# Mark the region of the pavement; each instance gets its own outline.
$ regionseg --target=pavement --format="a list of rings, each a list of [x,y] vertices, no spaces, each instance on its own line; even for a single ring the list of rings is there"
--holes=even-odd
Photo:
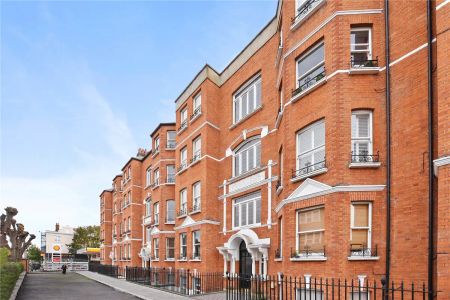
[[[102,299],[115,300],[122,299],[126,300],[131,299],[136,300],[137,298],[129,294],[124,293],[113,288],[102,284],[79,274],[71,272],[68,272],[65,276],[60,272],[41,272],[37,273],[28,273],[17,295],[16,299],[25,300],[31,299],[36,300],[71,299]]]

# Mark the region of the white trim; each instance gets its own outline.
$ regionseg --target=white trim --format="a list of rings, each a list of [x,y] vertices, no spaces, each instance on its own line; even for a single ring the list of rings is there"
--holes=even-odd
[[[439,167],[444,166],[450,164],[450,155],[436,159],[433,161],[434,169],[434,173],[437,178],[438,174]]]
[[[350,213],[351,211],[350,220],[350,243],[352,240],[352,231],[353,229],[357,230],[360,229],[367,229],[367,248],[371,249],[372,231],[372,202],[366,201],[356,201],[351,202],[351,208]],[[368,205],[368,226],[366,227],[358,227],[354,226],[354,206],[357,205]]]
[[[237,194],[242,193],[246,191],[263,185],[269,182],[278,180],[278,176],[273,176],[272,178],[268,178],[251,185],[249,185],[240,189],[235,190],[232,192],[227,193],[229,194],[222,195],[217,198],[220,200],[222,200],[228,197],[230,197]]]
[[[369,256],[364,257],[362,256],[351,256],[347,258],[350,261],[375,261],[380,259],[380,257],[378,256],[374,257],[376,256],[369,257]]]
[[[178,143],[177,144],[175,148],[176,149],[178,148],[193,135],[206,125],[208,125],[218,130],[220,130],[221,129],[217,126],[208,121],[205,121],[200,125],[181,141]]]
[[[444,2],[436,6],[436,11],[440,10],[442,8],[446,5],[450,3],[450,0],[445,0]]]
[[[274,211],[278,213],[285,205],[316,197],[339,192],[370,192],[381,191],[385,189],[385,185],[349,185],[347,186],[335,186],[325,190],[311,193],[311,194],[295,197],[283,199],[276,207]]]
[[[195,221],[192,223],[185,225],[181,225],[173,229],[177,230],[190,227],[197,225],[202,225],[206,224],[215,225],[220,225],[220,222],[211,220],[203,220],[199,221]]]

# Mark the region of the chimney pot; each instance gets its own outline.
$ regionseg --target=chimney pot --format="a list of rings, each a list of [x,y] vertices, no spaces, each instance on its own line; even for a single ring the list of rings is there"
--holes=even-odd
[[[60,228],[60,227],[59,223],[56,223],[55,227],[55,231],[58,232]]]

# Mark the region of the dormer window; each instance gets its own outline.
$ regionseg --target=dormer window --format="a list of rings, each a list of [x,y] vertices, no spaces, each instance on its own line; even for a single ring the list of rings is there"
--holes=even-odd
[[[244,142],[239,146],[237,148],[234,155],[233,160],[233,173],[235,177],[243,174],[254,169],[259,167],[261,163],[261,142],[259,137]]]

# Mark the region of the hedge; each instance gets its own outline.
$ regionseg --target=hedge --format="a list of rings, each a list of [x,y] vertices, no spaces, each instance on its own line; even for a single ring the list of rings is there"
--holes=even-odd
[[[19,276],[23,270],[23,266],[21,263],[13,262],[8,262],[7,259],[8,253],[7,249],[2,248],[4,249],[0,249],[0,300],[7,300],[10,296],[17,280]]]

